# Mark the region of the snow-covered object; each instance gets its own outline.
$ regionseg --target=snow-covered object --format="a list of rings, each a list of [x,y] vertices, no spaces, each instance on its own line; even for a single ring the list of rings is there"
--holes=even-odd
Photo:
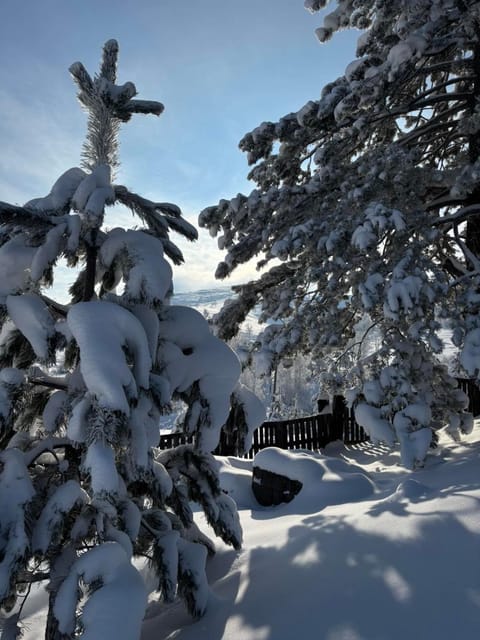
[[[141,623],[144,615],[147,598],[144,582],[121,545],[116,542],[105,542],[81,555],[71,569],[69,574],[61,584],[55,599],[54,612],[61,634],[73,635],[76,625],[76,612],[80,578],[88,585],[94,583],[100,584],[89,596],[83,607],[80,620],[83,630],[81,636],[83,640],[94,640],[101,638],[108,640],[132,640],[140,637]]]
[[[474,377],[478,376],[480,372],[480,328],[475,328],[468,332],[464,339],[463,347],[460,353],[460,362],[463,367],[470,377]]]
[[[239,453],[250,449],[252,442],[254,431],[266,420],[266,411],[265,404],[251,391],[245,385],[238,383],[235,387],[232,394],[232,413],[230,417],[228,426],[231,431],[237,432],[237,438]]]
[[[430,407],[426,404],[417,403],[408,405],[395,413],[392,420],[386,419],[386,410],[360,401],[355,407],[355,418],[358,424],[363,427],[373,442],[385,443],[393,448],[395,442],[400,442],[402,463],[408,470],[422,464],[426,456],[432,440],[432,432],[431,427],[432,417]],[[378,402],[378,397],[365,394],[370,402]]]
[[[15,580],[15,572],[25,558],[30,546],[30,542],[27,530],[25,507],[34,498],[35,493],[22,452],[15,449],[8,449],[0,452],[0,558],[0,604],[6,598]]]
[[[181,590],[188,585],[188,596],[191,600],[190,609],[196,617],[202,616],[206,610],[209,594],[210,593],[205,574],[205,567],[207,555],[207,551],[205,547],[191,543],[186,540],[177,539],[178,552],[179,589]]]
[[[86,441],[88,432],[88,416],[91,410],[94,399],[93,394],[87,392],[74,405],[70,414],[67,427],[67,436],[75,443],[83,443]]]
[[[125,286],[124,295],[125,299],[133,303],[157,304],[164,301],[172,286],[172,269],[168,263],[163,257],[163,245],[160,240],[141,231],[130,230],[126,231],[120,228],[116,228],[109,232],[107,238],[100,249],[100,258],[106,268],[111,268],[113,264],[123,277]]]
[[[45,429],[48,432],[52,432],[56,431],[64,415],[67,401],[69,395],[63,390],[58,390],[51,394],[42,413],[42,418]]]
[[[413,59],[420,59],[429,44],[426,38],[419,33],[411,35],[404,40],[392,47],[387,56],[387,62],[390,66],[388,79],[393,81],[401,68]],[[428,26],[432,29],[431,25]]]
[[[137,467],[143,469],[147,469],[150,462],[150,452],[152,448],[158,444],[159,432],[159,421],[160,417],[151,400],[147,395],[141,393],[136,406],[132,409],[130,422],[131,444],[131,453]]]
[[[111,170],[109,165],[104,163],[96,165],[90,174],[86,175],[78,185],[72,197],[72,205],[73,209],[80,212],[81,217],[85,217],[90,223],[97,221],[103,217],[105,206],[114,202],[115,196],[113,188],[111,184]]]
[[[366,403],[360,403],[355,406],[355,419],[358,424],[363,427],[373,442],[384,442],[393,447],[395,440],[395,435],[391,423],[383,417],[381,409]]]
[[[432,419],[431,410],[429,406],[425,404],[416,403],[408,405],[400,411],[395,414],[393,421],[393,425],[398,436],[400,442],[402,454],[402,463],[407,468],[414,469],[416,465],[423,463],[432,440],[432,432],[430,426]]]
[[[286,451],[273,446],[262,450],[255,455],[252,466],[301,482],[303,486],[300,492],[294,499],[296,506],[301,509],[308,505],[310,509],[315,503],[316,507],[336,504],[340,504],[345,500],[362,500],[373,494],[375,490],[375,485],[367,475],[359,468],[345,461],[310,452],[294,451]]]
[[[233,393],[235,398],[241,405],[244,411],[246,420],[249,427],[249,431],[252,435],[255,429],[263,423],[266,417],[266,413],[265,406],[253,392],[244,385],[239,383],[235,388]]]
[[[214,451],[219,439],[220,429],[226,422],[230,409],[230,396],[236,385],[240,374],[240,365],[235,354],[227,345],[212,334],[207,321],[200,313],[190,307],[172,306],[165,309],[160,324],[160,334],[161,340],[157,355],[157,359],[164,375],[170,382],[172,392],[186,393],[197,382],[200,396],[191,406],[190,429],[197,430],[200,420],[204,427],[198,433],[198,446],[204,451]]]
[[[141,323],[144,329],[147,338],[151,356],[153,361],[155,357],[157,349],[159,336],[159,321],[158,314],[153,310],[147,306],[138,304],[133,306],[130,310]]]
[[[8,296],[6,300],[6,305],[9,316],[16,326],[27,339],[30,343],[37,356],[42,360],[46,360],[49,355],[49,342],[55,332],[54,321],[46,305],[38,295],[33,293],[26,293],[22,295]]]
[[[28,246],[26,237],[20,234],[5,242],[0,248],[0,272],[2,276],[0,280],[0,302],[4,302],[5,298],[10,294],[17,293],[28,288],[30,276],[30,267],[36,251],[34,247]]]
[[[152,463],[152,467],[153,473],[160,489],[160,495],[165,499],[171,495],[173,487],[172,479],[162,463],[155,459]]]
[[[222,490],[233,499],[239,510],[251,508],[254,498],[252,490],[252,461],[236,457],[221,457],[217,456],[216,460],[218,467],[218,473]]]
[[[422,286],[422,282],[420,278],[413,276],[407,276],[401,279],[395,279],[389,284],[386,290],[386,299],[384,305],[384,312],[386,317],[394,320],[398,320],[399,312],[410,313],[418,308],[419,299]]]
[[[112,446],[104,442],[98,441],[89,444],[83,465],[85,470],[89,473],[91,480],[91,487],[94,495],[116,495],[119,490],[119,478],[115,462],[115,453]]]
[[[432,441],[432,432],[429,426],[409,431],[399,431],[399,441],[401,448],[401,463],[408,469],[413,469],[423,465],[428,451]]]
[[[55,214],[62,213],[69,207],[73,196],[80,184],[86,177],[86,173],[80,168],[75,167],[68,170],[61,175],[54,184],[49,194],[42,198],[37,198],[29,201],[25,204],[25,208],[32,209],[39,212]]]
[[[80,369],[88,390],[96,397],[100,405],[106,408],[120,411],[127,415],[130,413],[129,400],[137,397],[139,388],[148,389],[151,360],[146,336],[143,327],[134,315],[127,310],[110,302],[92,301],[76,304],[70,308],[67,319],[69,327],[80,349],[81,359]],[[134,360],[134,364],[131,370],[127,363],[124,348],[128,348]]]
[[[2,433],[5,426],[12,418],[12,410],[14,406],[15,396],[20,387],[24,381],[24,374],[19,370],[15,368],[5,368],[0,371],[0,433]]]
[[[43,279],[48,281],[51,268],[62,255],[71,256],[78,250],[81,232],[81,220],[80,215],[68,215],[56,216],[50,219],[52,226],[46,232],[41,245],[37,247],[31,247],[32,256],[29,261],[29,278],[33,284],[43,283]]]
[[[235,501],[231,496],[221,493],[217,499],[216,503],[218,508],[217,523],[217,533],[221,529],[223,537],[227,539],[236,539],[239,547],[242,543],[242,538],[243,538],[241,525]]]
[[[68,512],[72,510],[75,505],[88,503],[89,498],[87,492],[83,490],[77,482],[73,480],[69,480],[54,491],[42,511],[34,527],[32,534],[32,547],[34,551],[46,553],[52,541],[52,536],[63,523],[63,519]]]

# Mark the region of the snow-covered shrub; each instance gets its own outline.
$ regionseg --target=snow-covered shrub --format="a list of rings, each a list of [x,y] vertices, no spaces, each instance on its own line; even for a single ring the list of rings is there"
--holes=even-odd
[[[113,39],[105,44],[100,72],[92,79],[80,62],[70,68],[89,121],[82,168],[69,169],[56,182],[47,196],[29,201],[22,207],[0,202],[1,331],[0,336],[0,585],[1,627],[8,638],[18,637],[22,606],[34,581],[48,580],[49,602],[46,639],[79,637],[124,640],[138,639],[146,602],[145,586],[131,558],[146,555],[158,578],[158,590],[167,601],[181,595],[193,616],[204,613],[208,595],[205,573],[206,554],[214,551],[213,543],[195,526],[190,502],[200,503],[215,534],[237,549],[242,536],[234,502],[221,492],[213,455],[223,425],[238,431],[247,445],[250,432],[263,420],[256,398],[236,385],[241,368],[233,352],[210,332],[207,322],[193,309],[171,306],[172,263],[183,261],[181,253],[168,237],[171,229],[194,241],[197,233],[174,204],[152,202],[113,182],[113,173],[118,164],[116,138],[120,123],[128,121],[133,113],[161,114],[162,104],[135,99],[134,84],[116,85],[117,44]],[[170,450],[157,450],[162,415],[176,398],[187,404],[185,428],[193,443]],[[58,303],[45,293],[52,281],[53,267],[61,256],[77,270],[69,304]],[[108,229],[104,224],[105,208],[118,202],[129,207],[140,222],[140,229]]]

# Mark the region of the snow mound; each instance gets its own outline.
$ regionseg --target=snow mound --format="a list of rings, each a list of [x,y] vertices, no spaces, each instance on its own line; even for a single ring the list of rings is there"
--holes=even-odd
[[[288,508],[295,511],[299,509],[316,511],[328,505],[341,504],[365,499],[373,494],[375,490],[375,486],[371,479],[358,467],[346,461],[327,457],[321,454],[305,451],[287,451],[274,447],[269,447],[257,453],[253,461],[253,466],[299,481],[304,486]]]
[[[252,488],[252,461],[233,457],[217,457],[220,486],[235,502],[238,509],[250,509],[256,504]]]
[[[404,498],[413,501],[418,500],[427,496],[430,491],[428,487],[421,483],[411,478],[407,478],[407,479],[400,483],[397,488],[394,495],[400,498]]]

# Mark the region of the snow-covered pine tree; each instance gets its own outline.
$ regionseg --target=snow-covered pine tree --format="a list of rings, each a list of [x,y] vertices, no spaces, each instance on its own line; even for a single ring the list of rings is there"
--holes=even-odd
[[[263,349],[273,360],[300,351],[312,352],[325,369],[325,382],[348,389],[358,419],[373,439],[401,445],[403,463],[410,468],[422,462],[437,430],[445,427],[455,437],[472,428],[466,397],[439,358],[443,348],[440,330],[448,322],[458,351],[458,371],[478,379],[480,362],[480,2],[465,0],[380,1],[375,2],[307,0],[306,5],[312,12],[336,4],[316,33],[323,43],[340,29],[360,29],[356,58],[341,77],[324,87],[320,97],[275,123],[266,121],[239,142],[253,168],[248,176],[258,184],[249,196],[239,195],[201,212],[200,224],[219,236],[219,244],[226,249],[226,259],[218,266],[217,277],[226,278],[237,266],[260,254],[264,272],[257,280],[235,288],[238,297],[224,308],[220,318],[223,338],[233,333],[254,305],[261,304],[264,319],[274,318],[263,334]],[[370,320],[359,340],[352,340],[359,322],[366,318]],[[368,339],[375,331],[379,348],[372,350]]]
[[[2,640],[20,636],[22,608],[35,582],[48,580],[49,606],[45,638],[55,640],[77,637],[128,640],[138,638],[146,604],[145,585],[131,558],[146,555],[153,567],[162,597],[169,601],[179,593],[194,616],[204,612],[208,594],[204,569],[206,555],[214,546],[195,526],[189,501],[200,503],[215,534],[237,549],[241,543],[241,530],[233,501],[221,491],[212,454],[232,407],[238,420],[231,426],[248,448],[249,430],[263,420],[255,396],[236,384],[241,369],[233,352],[210,332],[207,322],[193,309],[169,305],[172,288],[172,270],[166,257],[176,264],[182,261],[181,251],[169,240],[170,229],[194,240],[197,234],[174,204],[152,202],[111,181],[116,164],[118,127],[135,113],[161,114],[161,103],[137,100],[134,84],[116,85],[118,46],[113,39],[105,44],[99,73],[93,79],[79,62],[69,69],[79,89],[79,99],[88,114],[88,133],[83,152],[83,168],[70,168],[54,184],[48,196],[27,202],[23,207],[0,203],[0,293],[1,315],[0,350],[0,592]],[[194,444],[158,451],[160,419],[174,396],[188,404],[185,428]],[[44,292],[52,282],[55,262],[62,256],[76,269],[70,304],[56,302]],[[142,226],[131,230],[104,227],[105,208],[118,203],[129,207]]]

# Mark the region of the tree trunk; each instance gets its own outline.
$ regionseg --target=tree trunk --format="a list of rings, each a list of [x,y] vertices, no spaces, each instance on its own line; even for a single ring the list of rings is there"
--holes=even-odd
[[[93,229],[91,233],[91,241],[86,247],[86,266],[84,286],[83,301],[88,301],[92,299],[94,295],[94,291],[96,276],[96,271],[97,249],[96,243],[97,235],[97,229]]]
[[[61,633],[58,628],[58,624],[57,620],[53,614],[53,607],[56,593],[50,593],[49,600],[49,604],[46,624],[45,633],[45,640],[66,640],[68,637]]]
[[[467,220],[466,229],[466,246],[475,256],[480,257],[480,215],[474,215]],[[480,99],[480,44],[476,44],[473,50],[473,70],[474,77],[472,94],[470,99],[469,110],[473,114],[476,105]],[[480,131],[469,136],[468,145],[469,160],[471,164],[475,163],[480,157]],[[472,192],[467,199],[465,205],[471,205],[480,203],[480,183]]]

